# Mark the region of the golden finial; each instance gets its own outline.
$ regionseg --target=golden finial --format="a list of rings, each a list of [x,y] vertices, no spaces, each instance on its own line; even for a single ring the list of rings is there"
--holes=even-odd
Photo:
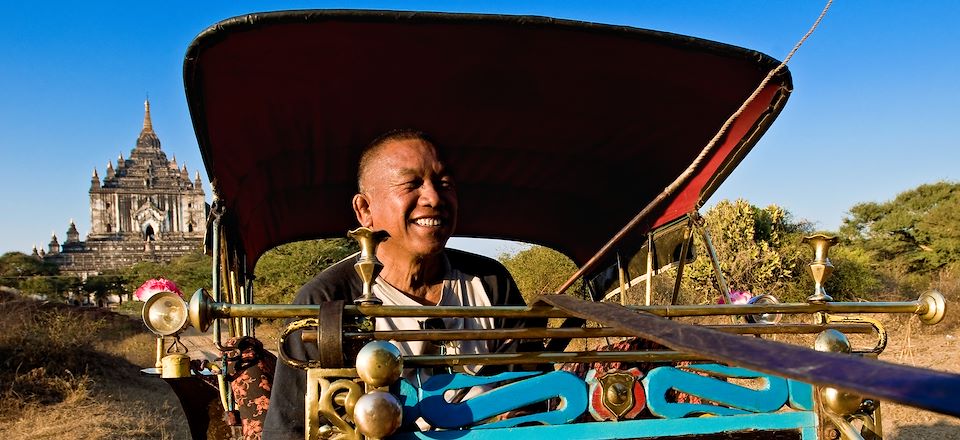
[[[832,297],[826,292],[823,286],[826,281],[832,274],[834,267],[828,257],[828,252],[831,246],[838,243],[838,238],[833,236],[829,236],[822,234],[818,234],[805,237],[801,241],[810,245],[814,250],[815,253],[814,260],[809,264],[815,283],[814,293],[807,298],[807,302],[827,302],[832,301]]]
[[[357,298],[354,302],[360,304],[380,304],[383,302],[372,293],[372,285],[383,266],[376,256],[376,248],[380,242],[390,237],[385,231],[374,231],[365,227],[360,227],[347,233],[357,241],[361,250],[357,263],[353,266],[360,277],[363,284],[363,289],[361,297]]]

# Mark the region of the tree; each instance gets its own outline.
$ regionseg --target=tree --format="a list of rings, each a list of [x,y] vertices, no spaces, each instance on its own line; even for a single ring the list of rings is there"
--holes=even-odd
[[[254,289],[256,302],[267,304],[286,304],[291,302],[299,288],[324,269],[358,251],[359,247],[353,239],[340,238],[334,239],[304,241],[285,244],[272,249],[261,256],[255,267]]]
[[[71,293],[77,292],[79,287],[82,284],[81,279],[75,276],[59,275],[35,275],[21,280],[19,288],[24,293],[41,295],[49,299],[67,299]]]
[[[928,287],[933,279],[942,271],[960,262],[960,183],[946,182],[928,183],[898,194],[893,200],[885,202],[867,202],[854,205],[844,220],[839,231],[845,245],[861,249],[869,266],[879,273],[887,289],[911,295]]]
[[[58,274],[58,269],[55,265],[44,262],[35,257],[24,254],[20,252],[9,252],[0,256],[0,285],[19,288],[23,281],[36,276],[49,276]]]
[[[841,235],[846,242],[859,246],[871,253],[873,257],[881,261],[891,263],[893,267],[906,272],[928,273],[960,260],[960,192],[959,183],[940,182],[932,184],[926,184],[899,194],[894,200],[882,203],[868,202],[855,205],[849,210],[849,216],[844,218],[840,231]]]
[[[87,278],[83,284],[83,289],[87,294],[92,295],[98,304],[105,304],[110,295],[121,295],[126,292],[123,277],[116,275],[95,275]]]
[[[528,304],[535,300],[538,295],[549,293],[553,293],[578,269],[573,261],[562,253],[543,246],[534,246],[512,255],[508,254],[499,255],[498,259],[508,270],[514,278],[522,295]],[[580,281],[572,287],[572,291],[582,290]]]
[[[869,253],[855,246],[841,244],[830,249],[830,258],[834,268],[833,275],[826,281],[824,289],[836,300],[872,299],[885,288],[880,273],[871,260]],[[812,277],[808,272],[805,279],[809,281],[808,287],[812,295]]]
[[[164,278],[172,280],[176,283],[187,298],[202,287],[210,291],[212,282],[212,257],[198,251],[183,256],[172,261],[167,267],[169,276]]]
[[[703,219],[718,257],[720,267],[731,290],[750,291],[755,294],[769,292],[781,299],[797,300],[801,294],[801,280],[809,259],[809,250],[800,243],[802,235],[810,233],[812,228],[808,222],[794,220],[787,210],[775,205],[759,208],[742,199],[733,201],[723,200],[706,212]],[[698,235],[696,242],[700,257],[685,270],[684,288],[688,291],[697,292],[700,297],[696,301],[704,303],[713,302],[718,297],[713,266],[704,250],[706,246]]]
[[[122,293],[127,295],[129,301],[134,291],[147,280],[161,277],[171,280],[176,283],[187,300],[196,291],[201,288],[210,289],[212,277],[212,260],[210,256],[205,255],[200,251],[196,251],[173,260],[167,264],[152,262],[140,262],[128,268],[114,271],[105,271],[102,275],[115,277],[122,286]]]

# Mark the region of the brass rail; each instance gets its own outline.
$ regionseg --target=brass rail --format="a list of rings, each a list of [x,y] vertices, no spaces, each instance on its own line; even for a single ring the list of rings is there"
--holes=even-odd
[[[630,306],[631,310],[642,311],[664,317],[679,317],[764,314],[769,313],[794,314],[827,313],[844,314],[867,313],[903,313],[919,315],[924,323],[933,324],[943,319],[944,307],[942,296],[926,293],[917,300],[900,302],[839,302],[760,304],[682,305]],[[419,317],[426,318],[443,317],[542,318],[560,318],[571,317],[568,313],[554,307],[540,304],[533,306],[505,306],[483,307],[461,306],[398,306],[376,305],[346,305],[343,313],[348,316],[391,317]],[[321,305],[283,305],[237,304],[214,302],[206,292],[200,290],[190,299],[189,310],[190,320],[193,326],[204,332],[215,319],[239,317],[270,318],[289,318],[316,317]]]
[[[611,362],[615,361],[638,362],[662,362],[695,361],[707,360],[706,357],[693,355],[669,350],[654,351],[588,351],[501,353],[474,355],[431,355],[403,356],[404,367],[428,367],[470,365],[512,365],[558,363]]]
[[[726,315],[746,315],[770,313],[795,314],[806,314],[819,312],[836,313],[909,313],[921,315],[927,313],[927,305],[918,300],[903,302],[814,303],[793,303],[750,305],[733,304],[705,305],[626,306],[631,310],[642,311],[664,317],[721,316]],[[569,317],[568,313],[556,308],[547,306],[507,306],[485,307],[459,306],[346,306],[344,314],[363,315],[373,317],[465,317],[521,318],[528,317],[542,318]]]
[[[364,332],[343,332],[343,338],[350,340],[358,340],[431,341],[480,340],[567,338],[627,337],[632,335],[620,328],[527,328],[471,330],[403,330]],[[704,327],[735,334],[815,334],[827,329],[834,329],[849,334],[868,334],[876,331],[869,323],[844,323],[826,325],[808,324],[778,324],[708,325]],[[316,332],[304,332],[302,336],[304,342],[316,344]]]

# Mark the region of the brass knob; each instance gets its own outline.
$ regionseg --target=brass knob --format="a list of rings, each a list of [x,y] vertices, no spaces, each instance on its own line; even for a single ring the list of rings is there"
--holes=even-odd
[[[353,416],[357,429],[362,435],[375,439],[383,438],[390,435],[400,427],[402,420],[402,406],[397,398],[391,394],[383,391],[375,390],[360,397],[354,407]]]
[[[920,307],[919,316],[922,323],[929,325],[937,324],[944,319],[947,305],[944,297],[939,291],[930,291],[922,294],[919,298]]]
[[[403,359],[399,349],[390,342],[382,341],[372,341],[364,346],[356,356],[356,367],[358,375],[369,387],[377,388],[389,385],[395,382],[400,378],[403,368]]]
[[[855,394],[842,391],[832,387],[819,387],[820,401],[826,409],[834,414],[841,416],[846,416],[854,413],[859,410],[864,399],[863,397]],[[817,337],[815,343],[815,350],[824,352],[851,353],[851,345],[846,335],[834,329],[829,329],[820,333]]]

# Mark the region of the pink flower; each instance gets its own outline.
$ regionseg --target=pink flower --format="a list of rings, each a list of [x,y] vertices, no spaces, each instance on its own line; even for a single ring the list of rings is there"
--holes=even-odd
[[[182,297],[183,297],[183,293],[173,281],[161,277],[161,278],[147,280],[135,291],[134,296],[141,301],[147,301],[152,296],[157,293],[167,291],[175,293]]]
[[[748,304],[753,295],[748,291],[730,290],[729,295],[732,304]],[[717,304],[725,304],[726,302],[724,297],[720,297]]]

